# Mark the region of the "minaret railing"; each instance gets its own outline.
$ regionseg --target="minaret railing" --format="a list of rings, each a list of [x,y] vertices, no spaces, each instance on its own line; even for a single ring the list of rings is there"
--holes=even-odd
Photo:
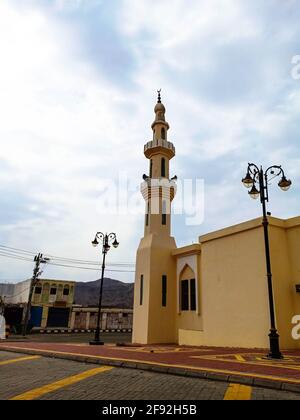
[[[156,139],[146,143],[144,147],[144,152],[149,149],[157,147],[162,147],[173,151],[175,155],[175,149],[174,144],[166,140],[160,139]]]

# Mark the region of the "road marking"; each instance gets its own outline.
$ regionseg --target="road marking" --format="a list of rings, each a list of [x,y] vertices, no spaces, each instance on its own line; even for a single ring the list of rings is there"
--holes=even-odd
[[[240,362],[245,362],[246,361],[245,358],[238,354],[236,355],[235,356],[236,360]]]
[[[0,366],[3,365],[5,365],[20,362],[29,360],[33,360],[41,358],[41,356],[28,356],[24,357],[20,357],[15,359],[6,360],[4,361],[0,361]]]
[[[255,357],[253,361],[247,360],[242,356],[234,354],[230,355],[197,356],[188,356],[191,358],[213,361],[230,362],[228,363],[242,364],[258,366],[266,366],[274,368],[293,370],[299,371],[300,369],[299,362],[289,358],[284,357],[284,359],[280,361],[273,361],[264,357]],[[232,359],[226,356],[235,357]],[[249,354],[244,353],[244,356]],[[300,356],[293,356],[296,357]],[[240,358],[237,357],[240,356]]]
[[[74,375],[52,383],[43,386],[35,389],[33,389],[24,393],[11,398],[11,400],[33,400],[42,396],[48,393],[55,391],[59,389],[76,383],[88,378],[96,375],[113,369],[113,367],[103,366],[105,367],[96,368],[88,370],[79,374]]]
[[[242,385],[238,384],[230,384],[225,394],[224,399],[225,400],[251,400],[252,388],[249,386]]]

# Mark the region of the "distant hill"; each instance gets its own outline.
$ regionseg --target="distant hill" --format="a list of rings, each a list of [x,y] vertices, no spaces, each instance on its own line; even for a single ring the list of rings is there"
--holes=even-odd
[[[126,309],[133,308],[133,297],[134,283],[124,283],[120,281],[109,278],[104,278],[103,288],[102,307],[113,307]],[[87,282],[77,282],[75,289],[75,296],[74,303],[86,306],[98,306],[99,293],[100,287],[100,279],[95,281]]]

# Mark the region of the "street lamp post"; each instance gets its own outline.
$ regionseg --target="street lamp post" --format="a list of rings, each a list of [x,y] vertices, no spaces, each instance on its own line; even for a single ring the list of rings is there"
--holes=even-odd
[[[102,253],[103,257],[102,262],[101,278],[100,283],[99,299],[98,306],[97,322],[94,341],[90,341],[90,345],[101,345],[105,344],[100,340],[100,328],[101,310],[102,302],[103,282],[104,278],[105,266],[106,255],[110,249],[110,242],[114,248],[118,247],[119,243],[116,238],[116,233],[104,234],[101,232],[96,232],[95,238],[92,242],[92,245],[95,247],[99,245],[99,240],[102,244]]]
[[[262,224],[264,229],[264,234],[265,250],[267,274],[270,317],[271,326],[269,335],[270,349],[268,356],[271,359],[282,359],[283,356],[280,350],[279,339],[279,335],[277,331],[276,324],[273,289],[270,250],[268,226],[269,226],[268,215],[266,207],[266,204],[269,200],[269,194],[268,187],[270,180],[276,177],[281,176],[278,186],[284,191],[286,191],[291,187],[292,182],[286,178],[285,174],[281,166],[275,165],[271,166],[265,171],[253,163],[249,163],[246,176],[242,180],[244,186],[250,190],[248,193],[252,199],[256,199],[260,198],[262,206],[263,216]]]

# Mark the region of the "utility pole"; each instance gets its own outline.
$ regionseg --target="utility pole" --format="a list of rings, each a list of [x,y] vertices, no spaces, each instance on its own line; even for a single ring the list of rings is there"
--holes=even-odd
[[[48,258],[44,258],[42,253],[38,253],[34,258],[35,266],[33,270],[33,275],[30,282],[30,287],[29,291],[28,302],[26,306],[26,310],[23,324],[22,333],[23,337],[27,336],[26,335],[28,324],[29,316],[31,308],[31,305],[33,293],[35,286],[38,280],[38,278],[41,273],[40,268],[40,264],[42,263],[46,263],[50,260]]]

